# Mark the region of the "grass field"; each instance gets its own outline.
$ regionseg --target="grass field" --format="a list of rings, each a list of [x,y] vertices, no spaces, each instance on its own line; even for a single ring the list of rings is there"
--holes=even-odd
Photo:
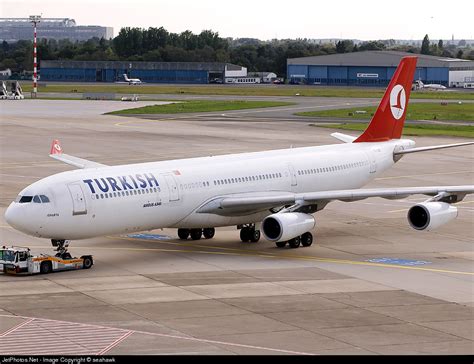
[[[283,102],[259,101],[199,101],[187,101],[170,104],[160,105],[153,105],[137,108],[133,108],[111,112],[108,114],[116,114],[120,115],[129,114],[169,114],[184,113],[207,112],[220,111],[237,110],[257,108],[264,108],[273,107],[294,105],[293,103]]]
[[[333,97],[364,98],[381,98],[384,92],[384,89],[376,89],[360,87],[336,87],[314,86],[270,85],[254,85],[248,86],[224,85],[197,85],[193,86],[165,85],[141,85],[111,84],[92,84],[88,85],[80,84],[46,84],[46,86],[40,84],[38,89],[40,94],[43,92],[66,93],[75,92],[79,93],[90,92],[98,92],[124,94],[175,94],[198,95],[227,95],[250,96],[294,96],[298,94],[302,96]],[[474,100],[474,92],[428,92],[418,91],[412,93],[412,98],[429,99],[439,99]],[[23,92],[30,92],[32,88],[30,83],[22,83]]]
[[[405,125],[403,132],[403,136],[450,136],[459,137],[474,138],[474,126],[454,125],[444,125],[419,124],[415,125]],[[351,123],[349,124],[310,124],[313,126],[326,128],[348,130],[359,131],[363,131],[367,128],[367,123]]]
[[[459,104],[454,102],[444,105],[433,103],[419,103],[409,104],[407,112],[407,120],[434,120],[457,121],[474,121],[474,103],[465,103]],[[345,118],[352,119],[370,119],[372,115],[375,111],[377,107],[361,107],[357,108],[331,110],[303,112],[295,114],[300,116],[323,117]],[[366,113],[356,113],[356,111],[366,111]]]

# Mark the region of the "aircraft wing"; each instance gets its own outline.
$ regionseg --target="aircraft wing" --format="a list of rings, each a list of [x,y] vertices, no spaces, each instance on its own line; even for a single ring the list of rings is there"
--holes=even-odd
[[[466,185],[464,186],[441,186],[419,187],[395,188],[358,189],[346,190],[339,190],[304,193],[278,192],[269,192],[231,195],[218,197],[206,203],[198,209],[198,213],[211,213],[226,216],[233,216],[291,206],[297,207],[314,206],[318,207],[313,212],[321,209],[329,202],[336,200],[348,202],[361,200],[372,197],[379,197],[387,199],[401,199],[413,195],[419,194],[439,197],[437,200],[454,196],[449,202],[456,202],[460,201],[468,194],[474,193],[474,185]]]
[[[103,164],[73,156],[63,153],[63,150],[60,144],[59,140],[53,140],[51,149],[50,153],[50,157],[65,163],[82,169],[87,168],[94,168],[103,167],[107,165]]]

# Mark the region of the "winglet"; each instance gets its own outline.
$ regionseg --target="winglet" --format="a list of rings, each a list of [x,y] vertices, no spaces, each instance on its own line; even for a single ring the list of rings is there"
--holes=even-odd
[[[55,139],[52,143],[50,153],[50,157],[57,160],[62,162],[73,166],[79,168],[95,168],[102,167],[106,166],[106,165],[69,155],[64,153],[59,140]]]
[[[58,139],[54,139],[52,143],[50,153],[50,155],[62,154],[63,152],[60,142]]]
[[[412,84],[416,67],[417,57],[412,56],[402,58],[380,103],[380,104],[366,130],[353,142],[377,142],[386,141],[392,139],[400,139],[404,124]]]

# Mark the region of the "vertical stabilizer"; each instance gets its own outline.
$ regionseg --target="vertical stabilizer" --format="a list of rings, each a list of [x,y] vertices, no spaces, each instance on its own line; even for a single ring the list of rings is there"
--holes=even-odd
[[[357,138],[354,142],[375,142],[386,141],[392,139],[398,139],[401,137],[406,115],[406,112],[416,68],[417,57],[411,56],[402,58],[380,103],[373,117],[364,133]]]

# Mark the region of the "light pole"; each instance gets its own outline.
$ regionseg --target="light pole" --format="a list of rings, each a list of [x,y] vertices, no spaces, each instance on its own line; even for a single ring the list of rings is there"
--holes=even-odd
[[[34,29],[34,34],[33,55],[33,65],[34,69],[33,80],[33,90],[32,97],[36,99],[37,93],[37,23],[39,23],[41,18],[41,15],[30,15],[29,18],[31,23],[33,23]]]

